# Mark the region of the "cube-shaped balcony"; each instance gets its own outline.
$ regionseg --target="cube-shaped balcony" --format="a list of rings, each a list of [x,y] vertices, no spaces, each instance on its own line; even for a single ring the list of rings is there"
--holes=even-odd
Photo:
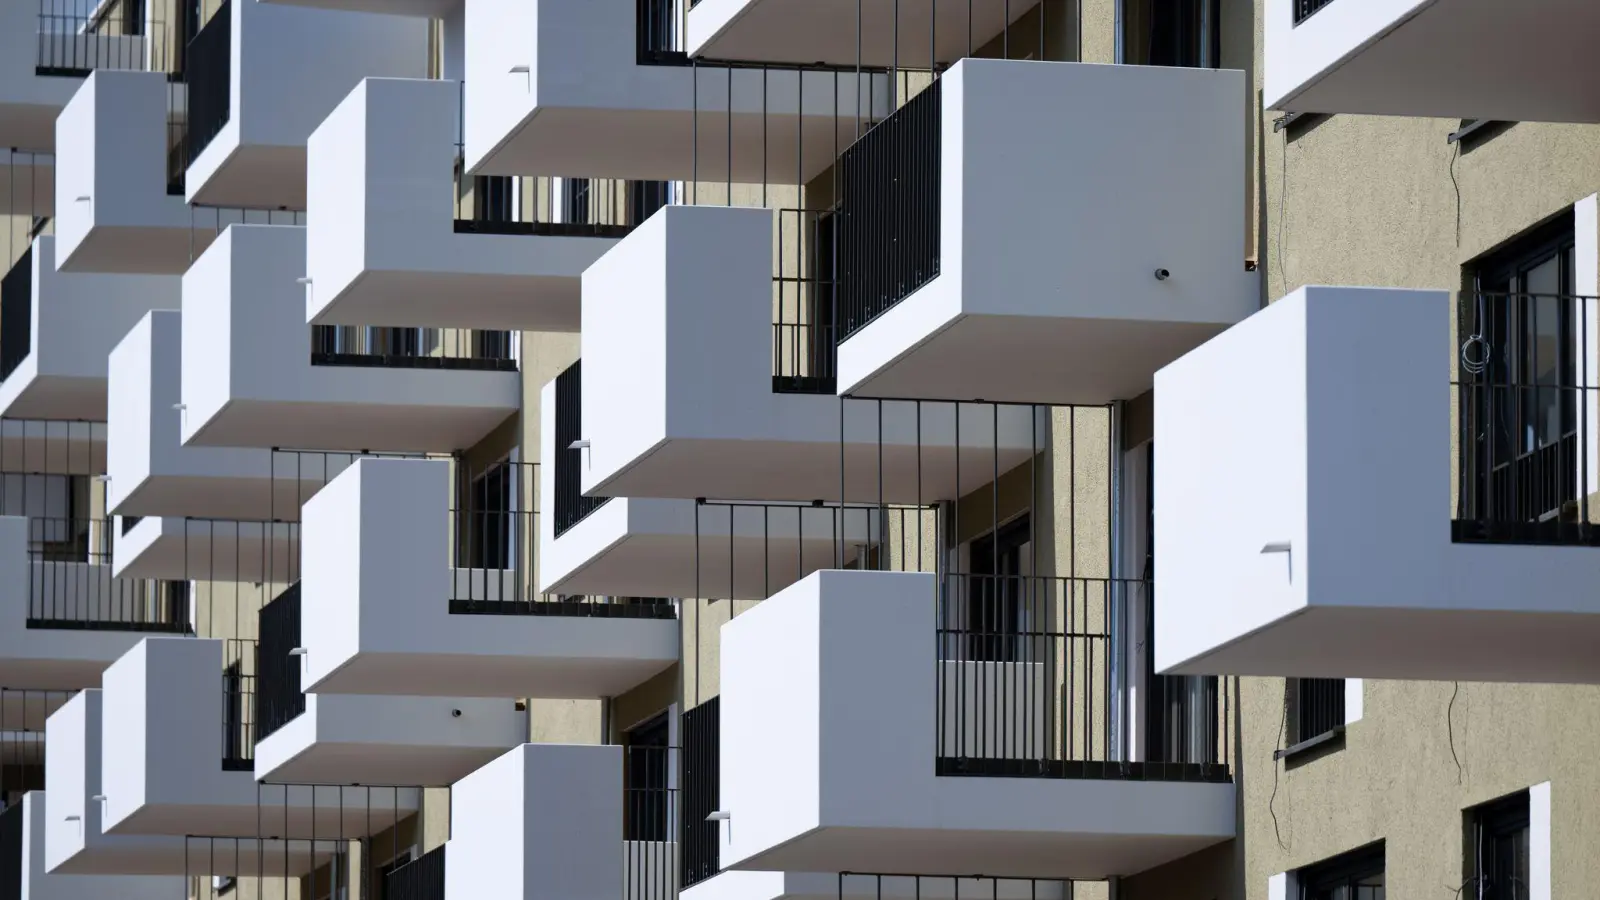
[[[258,780],[284,783],[449,785],[528,738],[528,720],[521,701],[441,697],[379,696],[304,693],[301,689],[301,672],[303,605],[300,585],[293,585],[260,609],[256,666],[252,685],[258,714],[254,723],[254,770]]]
[[[837,66],[928,70],[930,50],[936,63],[948,66],[994,40],[1033,8],[1049,5],[1030,0],[753,0],[695,0],[686,13],[687,49],[691,55],[716,59],[759,62],[824,63]]]
[[[1131,708],[1111,680],[1108,652],[1118,636],[1116,614],[1141,586],[1080,579],[1028,579],[859,571],[816,572],[723,626],[720,713],[720,864],[730,869],[799,872],[910,872],[953,875],[1002,869],[1017,876],[1098,878],[1141,871],[1234,837],[1235,795],[1226,763],[1228,718],[1215,702],[1193,706],[1184,751],[1147,739],[1146,752],[1135,754],[1112,736]],[[783,722],[786,776],[774,777],[772,757],[757,752]]]
[[[113,835],[166,834],[251,838],[268,837],[289,841],[354,839],[377,833],[418,812],[420,790],[395,787],[256,783],[252,758],[257,732],[265,723],[288,719],[287,696],[259,696],[255,687],[263,672],[250,669],[254,648],[247,645],[226,668],[224,640],[150,638],[141,642],[107,669],[103,678],[102,738],[120,752],[102,755],[103,829]]]
[[[515,198],[530,209],[492,211],[488,185],[471,197],[484,213],[504,212],[506,221],[471,221],[462,217],[460,182],[461,89],[458,82],[366,78],[311,136],[308,153],[308,265],[307,318],[314,323],[347,325],[380,322],[397,325],[576,332],[579,319],[579,279],[582,272],[613,244],[625,227],[543,221],[533,196]]]
[[[637,498],[758,498],[771,501],[830,501],[920,504],[966,494],[1042,451],[1049,433],[1043,411],[1020,406],[842,399],[833,395],[833,332],[822,293],[793,291],[793,257],[802,235],[812,235],[817,223],[791,211],[739,207],[667,206],[641,225],[584,273],[582,367],[567,371],[568,392],[556,389],[556,449],[579,447],[580,494]]]
[[[139,18],[129,23],[124,10],[108,16],[96,4],[57,0],[13,0],[0,9],[0,147],[48,150],[54,148],[54,122],[88,73],[101,69],[158,70],[163,47],[155,46],[168,36],[157,12],[131,6]]]
[[[451,839],[446,846],[445,897],[458,900],[489,895],[509,898],[560,897],[578,900],[624,897],[623,856],[625,825],[623,786],[624,747],[524,743],[456,783],[451,792]]]
[[[1155,432],[1158,566],[1163,580],[1155,620],[1156,668],[1171,672],[1433,680],[1600,683],[1600,664],[1591,651],[1600,634],[1600,601],[1588,587],[1600,574],[1593,496],[1600,481],[1593,374],[1594,298],[1521,295],[1467,298],[1461,307],[1473,313],[1452,341],[1453,298],[1445,292],[1307,287],[1278,301],[1166,368],[1157,376]],[[1533,345],[1532,332],[1499,333],[1488,321],[1543,323],[1537,343],[1556,375],[1534,377],[1511,344]],[[1443,376],[1446,363],[1458,367],[1454,385]]]
[[[544,597],[534,593],[533,553],[537,532],[535,516],[522,508],[473,504],[475,490],[451,489],[451,463],[441,460],[361,459],[305,504],[303,527],[305,613],[302,662],[306,689],[324,693],[442,696],[583,698],[619,695],[671,665],[678,657],[678,627],[672,602],[662,600]],[[491,492],[520,498],[527,490],[526,481]]]
[[[188,593],[168,584],[112,578],[109,555],[92,549],[109,539],[104,524],[69,519],[0,517],[0,568],[8,592],[0,606],[0,683],[66,689],[96,686],[103,670],[150,633],[186,634],[191,631]]]
[[[520,383],[509,334],[502,332],[440,332],[422,329],[307,326],[305,319],[306,232],[301,227],[233,225],[184,274],[181,367],[182,437],[184,445],[248,447],[314,447],[326,450],[453,451],[474,444],[519,409]]]
[[[836,264],[839,393],[881,397],[1098,404],[1134,397],[1149,389],[1156,370],[1258,308],[1256,278],[1245,267],[1245,208],[1242,73],[1195,69],[964,59],[844,153],[831,256]],[[1087,133],[1080,124],[1101,119],[1108,107],[1144,110]]]
[[[1482,0],[1273,0],[1263,5],[1265,67],[1264,108],[1311,113],[1349,113],[1510,121],[1600,123],[1600,98],[1587,88],[1599,71],[1590,64],[1589,39],[1600,27],[1600,11],[1590,4],[1553,0],[1532,0],[1511,4]]]
[[[166,900],[185,890],[183,878],[175,876],[104,875],[80,875],[59,873],[51,870],[46,863],[47,832],[54,826],[59,808],[49,802],[45,791],[31,791],[20,800],[0,811],[0,872],[7,876],[8,895],[29,900]]]
[[[671,37],[672,27],[656,28],[638,0],[475,0],[467,6],[465,22],[465,156],[468,170],[478,174],[584,176],[657,180],[762,183],[781,173],[786,183],[807,182],[831,165],[838,148],[849,144],[871,119],[883,117],[892,107],[891,78],[884,72],[858,73],[853,64],[842,70],[736,67],[710,62],[693,63]]]
[[[107,417],[107,356],[132,326],[153,309],[175,309],[181,301],[177,276],[62,273],[55,268],[56,238],[47,235],[35,238],[0,282],[0,326],[8,337],[0,340],[0,414],[8,418],[104,422]]]
[[[184,72],[188,93],[185,190],[187,202],[226,207],[305,209],[306,190],[306,143],[312,132],[365,76],[421,78],[428,76],[428,23],[418,18],[343,11],[315,10],[249,0],[226,0],[189,42]]]
[[[540,494],[551,505],[549,514],[538,518],[539,591],[549,594],[584,594],[629,597],[651,596],[762,599],[811,571],[839,565],[841,545],[853,556],[858,547],[877,542],[883,530],[883,514],[877,508],[693,501],[680,499],[584,498],[577,492],[583,453],[557,442],[571,443],[567,420],[557,421],[557,384],[568,385],[575,376],[567,375],[544,386],[540,397],[542,455]]]
[[[118,570],[148,550],[181,555],[184,546],[172,542],[186,539],[191,560],[221,567],[234,541],[244,541],[241,551],[254,546],[256,535],[221,522],[298,522],[302,503],[358,456],[352,452],[288,451],[257,448],[185,446],[183,441],[181,312],[160,310],[152,312],[133,326],[109,355],[108,430],[118,436],[106,462],[108,510],[124,518],[124,528],[137,546],[116,545]],[[168,522],[152,529],[127,519],[140,516],[194,519],[182,528]],[[259,532],[276,544],[289,536],[278,530]],[[178,577],[220,578],[192,570]]]
[[[56,220],[57,253],[54,265],[62,271],[182,274],[196,254],[210,244],[216,230],[196,226],[196,218],[224,223],[241,216],[219,210],[202,215],[188,208],[183,197],[183,139],[186,132],[185,88],[160,72],[98,71],[89,76],[56,120],[57,170],[52,199],[58,212]]]

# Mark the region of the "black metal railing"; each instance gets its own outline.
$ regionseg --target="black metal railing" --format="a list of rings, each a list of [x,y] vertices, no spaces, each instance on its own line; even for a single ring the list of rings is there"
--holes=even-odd
[[[679,748],[630,745],[623,748],[624,760],[624,890],[622,896],[631,900],[673,900],[678,891],[676,818],[678,807],[677,777],[681,763]]]
[[[330,366],[515,372],[517,367],[512,351],[510,335],[506,332],[398,327],[311,325],[311,365]]]
[[[966,775],[1146,780],[1230,781],[1225,710],[1197,705],[1190,709],[1195,718],[1184,729],[1190,740],[1150,741],[1137,756],[1114,737],[1127,708],[1113,683],[1112,640],[1117,620],[1131,607],[1149,608],[1148,581],[949,573],[941,578],[937,635],[937,772],[941,775]]]
[[[683,713],[681,720],[681,793],[682,812],[679,826],[680,888],[686,888],[716,875],[720,870],[719,823],[706,819],[720,808],[720,697],[715,697]]]
[[[553,534],[558,537],[606,502],[608,498],[584,496],[581,488],[582,468],[588,457],[582,448],[573,446],[582,436],[581,402],[582,398],[581,358],[558,375],[555,382],[554,465],[553,479],[555,492]]]
[[[45,789],[45,732],[47,719],[73,697],[77,691],[0,688],[0,806],[18,803],[26,792]]]
[[[390,871],[384,877],[384,900],[445,900],[446,846],[442,845],[411,862]]]
[[[940,274],[941,82],[937,79],[900,108],[866,132],[839,160],[840,198],[837,220],[837,308],[835,323],[842,341]]]
[[[259,647],[257,641],[245,639],[227,639],[224,644],[224,666],[222,674],[222,751],[221,766],[224,771],[252,771],[257,727],[256,686],[258,667]]]
[[[453,231],[464,234],[482,234],[622,238],[664,203],[668,183],[578,178],[555,179],[518,176],[465,176],[459,156],[455,168],[455,203]]]
[[[187,116],[188,122],[186,165],[191,165],[229,121],[231,116],[231,0],[224,0],[213,15],[190,40],[185,50],[184,79],[187,89]]]
[[[255,700],[256,742],[261,741],[305,711],[305,695],[302,689],[300,660],[294,652],[300,647],[301,631],[301,596],[300,583],[296,582],[259,610],[259,652]]]
[[[24,897],[23,886],[24,858],[23,854],[26,823],[23,817],[23,808],[20,800],[0,809],[0,900],[20,900]]]
[[[636,25],[637,59],[640,64],[653,65],[687,65],[688,58],[678,45],[676,5],[672,0],[637,0],[637,18]]]
[[[837,378],[837,334],[834,326],[838,219],[833,211],[779,209],[777,215],[778,236],[774,274],[775,312],[773,327],[773,392],[781,393],[835,394]]]
[[[1330,4],[1334,0],[1287,0],[1292,4],[1293,14],[1293,24],[1297,25],[1304,21],[1321,9]]]
[[[31,352],[31,322],[33,246],[31,242],[0,281],[0,381],[7,379]]]
[[[115,578],[111,576],[113,526],[111,520],[89,520],[66,517],[36,517],[29,518],[30,589],[26,625],[29,629],[111,631],[168,634],[192,634],[189,582]]]
[[[165,67],[162,55],[166,52],[167,32],[160,13],[161,5],[138,0],[107,2],[103,0],[37,0],[37,52],[34,74],[41,76],[84,77],[97,69],[138,70],[158,70]]]
[[[1345,726],[1345,680],[1337,678],[1291,678],[1286,682],[1288,727],[1288,745],[1292,747],[1335,732]]]
[[[1454,386],[1459,428],[1457,444],[1459,481],[1451,534],[1456,542],[1600,545],[1600,513],[1590,496],[1600,489],[1595,431],[1600,427],[1600,372],[1595,372],[1582,345],[1596,324],[1595,298],[1548,294],[1475,293],[1464,298],[1462,306],[1460,371]]]
[[[189,127],[187,86],[179,84],[168,83],[168,106],[166,136],[166,174],[167,178],[166,193],[170,196],[186,196],[186,174],[189,161]],[[173,76],[180,80],[186,76],[180,71]]]

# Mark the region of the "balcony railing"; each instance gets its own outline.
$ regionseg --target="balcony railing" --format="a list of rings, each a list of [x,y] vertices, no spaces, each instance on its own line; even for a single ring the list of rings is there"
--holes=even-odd
[[[188,121],[186,164],[191,165],[229,121],[231,116],[231,0],[224,0],[213,15],[190,40],[185,51],[184,78],[187,85]]]
[[[45,789],[45,726],[48,718],[75,696],[77,691],[0,688],[0,806],[18,803],[26,792]]]
[[[32,263],[33,248],[30,244],[0,281],[0,381],[7,379],[31,352]]]
[[[837,333],[834,328],[838,216],[830,210],[779,209],[777,222],[776,261],[774,276],[773,373],[772,390],[777,393],[835,394],[836,390]]]
[[[1330,4],[1334,0],[1287,0],[1292,4],[1293,14],[1293,24],[1297,25],[1309,18],[1313,14]]]
[[[515,372],[517,368],[510,332],[450,330],[422,328],[312,325],[311,365],[323,366]]]
[[[1453,385],[1458,419],[1457,462],[1459,480],[1451,533],[1456,542],[1600,545],[1600,510],[1590,496],[1600,489],[1600,376],[1588,347],[1597,326],[1596,298],[1549,294],[1476,293],[1464,298],[1458,378]]]
[[[941,86],[937,78],[931,84],[860,138],[839,159],[840,199],[838,214],[836,324],[842,341],[940,274]]]
[[[673,900],[678,893],[677,844],[678,781],[681,762],[679,748],[660,746],[631,746],[624,747],[624,890],[622,896],[628,900]]]
[[[168,34],[161,14],[164,4],[125,0],[119,3],[102,0],[37,0],[37,28],[38,42],[35,72],[38,76],[85,77],[96,69],[137,70],[159,70],[165,68],[161,55],[165,52]]]
[[[294,651],[301,646],[301,585],[296,582],[259,610],[259,651],[255,701],[256,741],[263,740],[304,712],[307,703],[301,685],[301,665]]]
[[[222,674],[222,770],[227,771],[252,771],[258,723],[256,683],[259,670],[259,646],[257,641],[246,639],[227,639],[224,645],[224,668]]]
[[[412,861],[389,872],[384,877],[384,888],[383,897],[387,900],[445,900],[446,848],[442,845]]]
[[[189,582],[111,578],[113,526],[110,519],[92,521],[72,518],[30,517],[28,556],[31,566],[31,586],[26,627],[33,629],[144,632],[162,634],[191,634]]]
[[[610,499],[583,496],[581,486],[581,472],[583,461],[583,449],[574,445],[582,436],[581,402],[582,394],[581,358],[557,376],[555,386],[554,485],[555,489],[553,533],[557,538]]]
[[[26,824],[20,799],[0,810],[0,900],[23,900],[24,838]]]
[[[675,606],[667,599],[545,595],[536,593],[538,514],[533,501],[539,478],[539,464],[501,461],[480,472],[468,471],[460,460],[451,516],[453,584],[449,612],[457,614],[576,616],[614,618],[674,618]]]
[[[720,871],[719,830],[717,821],[708,821],[708,817],[720,807],[720,697],[715,697],[683,713],[681,721],[682,757],[681,793],[682,809],[679,833],[680,871],[680,888],[686,888],[714,876]]]
[[[468,176],[463,173],[460,156],[455,167],[454,232],[464,234],[482,234],[622,238],[666,203],[671,191],[667,182],[576,178],[557,179],[516,176]]]
[[[1175,703],[1168,733],[1147,735],[1142,753],[1135,755],[1115,738],[1126,709],[1112,673],[1116,624],[1131,608],[1150,608],[1150,584],[1144,581],[950,573],[942,578],[937,643],[937,773],[945,775],[1224,782],[1229,780],[1225,696],[1212,684],[1197,702]]]

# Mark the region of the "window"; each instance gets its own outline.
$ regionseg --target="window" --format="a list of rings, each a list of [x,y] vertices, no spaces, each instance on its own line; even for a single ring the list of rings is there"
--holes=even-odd
[[[1287,680],[1289,731],[1289,746],[1293,747],[1342,729],[1345,724],[1345,681],[1341,679],[1319,678],[1291,678]]]
[[[590,180],[586,178],[568,178],[563,181],[563,221],[568,224],[589,224],[591,220],[590,211]]]
[[[634,226],[640,225],[663,206],[667,205],[669,198],[669,183],[664,181],[644,181],[636,180],[628,183],[628,217],[627,224]]]
[[[1579,455],[1576,316],[1573,225],[1570,213],[1472,265],[1469,273],[1475,290],[1462,308],[1462,446],[1468,458],[1462,461],[1462,519],[1483,523],[1533,523],[1557,518],[1563,506],[1579,499]]]
[[[1220,0],[1125,0],[1122,9],[1121,32],[1123,62],[1131,64],[1180,67],[1215,68],[1220,64]]]
[[[969,549],[970,583],[965,605],[968,659],[978,661],[1019,661],[1025,652],[1021,635],[1030,629],[1029,610],[1025,601],[1024,572],[1031,568],[1031,533],[1030,516],[1023,515],[988,535],[972,540]]]
[[[1467,893],[1478,900],[1527,900],[1529,896],[1530,844],[1529,792],[1522,792],[1467,810],[1467,852],[1466,857]]]
[[[223,717],[223,770],[250,770],[253,766],[251,759],[251,725],[246,719],[248,689],[240,660],[226,665],[223,675],[224,696]]]
[[[515,180],[509,176],[475,176],[473,180],[474,206],[474,220],[481,222],[510,222],[515,220]]]
[[[501,461],[473,477],[467,488],[464,507],[461,511],[460,537],[464,544],[458,556],[464,559],[466,568],[503,570],[511,568],[512,468],[508,461]]]
[[[664,53],[676,51],[675,0],[638,0],[638,11],[637,34],[639,59],[647,62]]]
[[[1300,870],[1297,877],[1300,888],[1299,900],[1385,900],[1385,863],[1384,844],[1378,843]]]
[[[664,712],[627,731],[625,738],[625,803],[624,840],[665,842],[670,840],[671,765],[674,761],[669,745],[670,735],[670,712]]]

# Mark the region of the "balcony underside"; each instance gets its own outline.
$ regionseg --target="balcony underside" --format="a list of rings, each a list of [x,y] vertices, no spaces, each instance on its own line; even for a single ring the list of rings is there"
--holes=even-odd
[[[254,839],[262,832],[291,843],[342,838],[349,839],[377,834],[419,811],[419,791],[414,788],[363,787],[330,785],[249,785],[245,792],[231,791],[248,797],[243,802],[194,804],[147,803],[108,829],[111,834],[181,835],[198,834]],[[228,773],[247,783],[253,778],[250,772]]]
[[[599,507],[545,546],[539,565],[544,593],[633,597],[702,597],[761,600],[814,570],[850,564],[861,544],[871,542],[878,535],[869,510],[858,510],[847,517],[840,536],[836,510],[804,507],[773,507],[697,504],[688,500],[647,500],[616,498]],[[845,561],[839,560],[842,536]],[[730,510],[736,527],[730,532]]]
[[[0,469],[7,471],[58,474],[100,474],[106,472],[106,427],[104,422],[19,420],[8,418],[0,421]]]
[[[263,0],[267,2],[332,10],[389,14],[433,18],[444,18],[454,7],[459,5],[459,0]]]
[[[822,62],[840,66],[927,68],[930,44],[938,61],[949,62],[967,56],[1001,34],[1007,21],[1019,19],[1033,4],[1024,0],[856,0],[699,0],[687,15],[689,53],[707,58],[752,61]],[[1020,34],[1013,38],[1013,54],[1025,49]]]
[[[462,271],[366,271],[311,318],[315,324],[359,324],[382,322],[389,326],[442,327],[553,332],[578,332],[580,317],[580,283],[577,277],[472,273],[465,260]],[[485,235],[449,236],[454,240],[480,240],[493,242],[526,256],[538,250],[540,242],[587,243],[593,249],[584,255],[592,260],[615,242],[599,238]],[[520,251],[514,242],[523,242]]]
[[[67,98],[63,96],[60,104],[23,103],[10,100],[0,100],[0,146],[29,148],[52,149],[55,145],[55,122]]]
[[[1064,883],[1036,882],[1019,879],[1000,882],[983,878],[933,878],[794,872],[725,870],[682,891],[682,900],[886,900],[959,900],[963,897],[987,900],[1072,900]]]
[[[240,145],[238,124],[231,120],[190,165],[185,178],[187,203],[209,206],[260,209],[304,210],[306,206],[306,150],[304,146],[274,146]]]
[[[30,354],[0,385],[0,413],[9,418],[47,420],[101,421],[106,418],[107,386],[105,378],[41,375],[37,373],[37,354]]]
[[[115,577],[169,580],[198,580],[227,582],[284,583],[292,580],[298,566],[298,530],[291,524],[279,522],[210,520],[149,516],[114,538],[114,570]]]
[[[1283,21],[1269,25],[1266,107],[1300,112],[1381,114],[1418,117],[1590,123],[1600,122],[1600,95],[1591,88],[1600,69],[1593,62],[1593,37],[1600,29],[1600,7],[1568,0],[1533,0],[1511,4],[1490,0],[1334,0],[1298,25],[1290,27],[1288,2],[1281,4]]]
[[[80,851],[55,869],[54,873],[86,875],[207,875],[248,877],[301,876],[324,864],[345,846],[337,840],[280,840],[234,837],[173,836],[155,836],[136,844],[99,844]]]
[[[1220,332],[1225,325],[1205,323],[1136,321],[1099,318],[970,315],[940,316],[925,294],[939,289],[937,279],[849,337],[839,348],[839,393],[873,397],[936,399],[987,399],[992,401],[1095,405],[1133,398],[1150,389],[1156,370]]]
[[[469,631],[493,630],[502,636],[529,634],[528,648],[523,654],[456,652],[379,652],[359,650],[317,685],[316,690],[327,693],[438,696],[584,698],[620,695],[669,667],[677,658],[663,653],[654,658],[609,658],[581,655],[580,647],[606,641],[609,628],[641,628],[659,632],[651,643],[676,648],[678,629],[676,620],[614,620],[576,616],[458,615],[460,619],[471,620]]]
[[[182,224],[174,222],[116,226],[95,224],[74,248],[62,270],[74,272],[121,272],[135,274],[180,274],[215,240],[214,216],[197,210],[194,225],[188,225],[187,216]],[[224,216],[221,223],[225,227],[231,217]]]
[[[264,453],[262,475],[258,477],[217,477],[206,475],[163,474],[146,476],[117,505],[116,512],[123,515],[181,517],[243,521],[298,520],[301,503],[315,492],[325,480],[307,475],[297,478],[293,460],[281,461],[278,479],[268,478]]]
[[[446,452],[473,445],[513,413],[516,408],[415,405],[406,403],[403,382],[395,386],[392,402],[331,402],[309,399],[256,400],[239,398],[231,400],[185,442],[198,446],[266,447],[312,447],[335,451],[383,450],[387,451]],[[452,373],[420,373],[448,378]]]

